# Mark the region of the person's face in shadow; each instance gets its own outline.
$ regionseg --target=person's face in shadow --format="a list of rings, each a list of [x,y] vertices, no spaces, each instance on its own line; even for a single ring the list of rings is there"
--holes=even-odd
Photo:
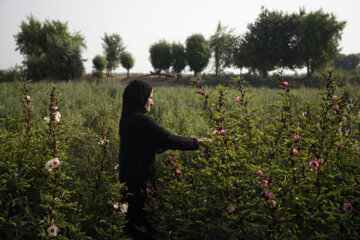
[[[151,107],[153,104],[153,90],[152,90],[148,99],[147,103],[145,104],[145,108],[146,112],[150,112]]]

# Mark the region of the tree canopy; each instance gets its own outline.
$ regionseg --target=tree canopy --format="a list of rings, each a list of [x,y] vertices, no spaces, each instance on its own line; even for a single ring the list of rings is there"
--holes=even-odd
[[[150,55],[150,61],[155,71],[159,73],[160,74],[162,70],[167,71],[170,67],[172,62],[171,49],[171,45],[167,42],[164,40],[160,40],[160,41],[150,46],[150,51],[149,49]]]
[[[54,21],[47,20],[43,23],[31,16],[27,16],[27,22],[22,21],[20,28],[22,30],[14,36],[17,45],[16,49],[25,57],[24,64],[27,70],[27,77],[31,79],[38,80],[49,76],[64,79],[71,79],[80,77],[84,73],[84,69],[82,55],[82,51],[86,46],[83,36],[79,33],[71,34],[69,33],[67,23],[63,23],[59,21]]]
[[[340,68],[344,70],[354,70],[359,66],[360,62],[360,54],[351,54],[347,55],[343,54],[341,54],[335,58],[333,64],[334,67],[336,68]]]
[[[174,72],[178,75],[180,75],[183,70],[185,69],[186,65],[186,58],[185,47],[180,43],[172,43],[171,48],[172,67]]]
[[[120,62],[120,55],[125,49],[121,36],[118,34],[109,34],[105,33],[103,39],[102,37],[103,42],[102,46],[104,50],[104,54],[108,63],[106,69],[107,69],[107,73],[110,73],[118,67]]]
[[[186,50],[187,60],[190,67],[194,72],[194,75],[196,75],[202,71],[208,64],[211,56],[211,51],[209,43],[204,37],[202,34],[193,34],[186,39]]]

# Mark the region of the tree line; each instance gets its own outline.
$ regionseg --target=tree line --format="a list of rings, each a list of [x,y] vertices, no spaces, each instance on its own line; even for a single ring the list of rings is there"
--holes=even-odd
[[[307,67],[307,77],[311,77],[314,72],[332,63],[336,67],[340,67],[346,70],[355,69],[360,63],[360,54],[341,55],[339,45],[343,29],[346,25],[346,21],[338,21],[332,13],[326,13],[321,10],[307,13],[303,8],[297,13],[288,14],[281,11],[270,11],[263,8],[254,23],[249,24],[244,34],[236,34],[234,30],[219,23],[214,34],[208,40],[201,34],[193,34],[186,39],[185,44],[178,42],[169,43],[165,40],[161,40],[151,45],[149,49],[149,59],[156,73],[172,71],[178,75],[188,66],[195,75],[202,72],[209,64],[212,57],[215,75],[219,75],[228,67],[238,68],[241,72],[244,67],[251,73],[256,73],[266,77],[268,72],[278,68],[293,69]],[[49,76],[64,79],[74,79],[82,76],[85,71],[83,63],[82,53],[86,46],[84,37],[78,32],[73,34],[69,33],[67,23],[47,20],[43,23],[29,15],[27,22],[23,21],[20,27],[21,31],[14,36],[17,48],[24,57],[23,63],[26,70],[27,77],[31,79],[42,79]],[[102,78],[105,70],[108,75],[121,64],[127,71],[128,78],[130,69],[134,66],[134,58],[126,49],[120,35],[115,33],[111,34],[105,33],[102,39],[103,55],[98,55],[93,58],[93,77]]]

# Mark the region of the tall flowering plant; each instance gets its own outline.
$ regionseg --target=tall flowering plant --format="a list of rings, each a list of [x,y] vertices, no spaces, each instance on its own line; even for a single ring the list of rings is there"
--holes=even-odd
[[[251,97],[247,96],[245,82],[240,79],[235,79],[235,86],[239,91],[237,97],[231,97],[226,88],[219,86],[216,94],[206,90],[199,79],[193,80],[204,105],[204,114],[211,129],[208,136],[213,140],[202,147],[200,152],[191,157],[186,154],[174,154],[164,162],[157,184],[157,188],[149,191],[149,200],[147,208],[151,214],[159,239],[278,239],[315,238],[320,235],[335,239],[341,237],[358,238],[359,227],[356,223],[359,219],[359,184],[357,176],[359,169],[359,153],[358,129],[354,128],[359,114],[345,97],[336,95],[336,79],[330,71],[325,78],[325,87],[319,104],[308,103],[303,106],[297,106],[296,98],[292,93],[292,85],[282,79],[281,73],[274,76],[278,81],[282,100],[274,105],[278,109],[265,125],[258,116],[261,111],[251,104]],[[232,110],[226,106],[237,103],[237,108]]]

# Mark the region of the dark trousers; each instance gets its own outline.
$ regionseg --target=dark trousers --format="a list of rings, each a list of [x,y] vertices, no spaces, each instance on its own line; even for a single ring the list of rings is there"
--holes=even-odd
[[[153,231],[149,222],[147,219],[149,215],[149,213],[144,210],[145,204],[145,198],[143,194],[141,193],[136,193],[136,194],[129,196],[128,201],[129,204],[127,216],[128,221],[126,225],[126,230],[134,240],[150,240],[152,235]]]

